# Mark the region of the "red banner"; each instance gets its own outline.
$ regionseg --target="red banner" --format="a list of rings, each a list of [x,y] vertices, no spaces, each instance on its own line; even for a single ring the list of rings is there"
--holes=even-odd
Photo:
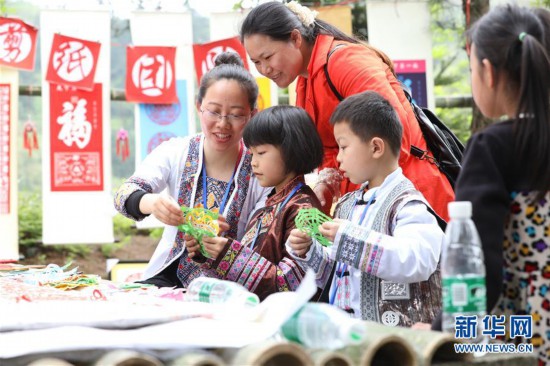
[[[10,101],[10,84],[0,84],[0,146],[3,148],[0,148],[0,214],[10,214],[10,132],[10,112],[11,108]]]
[[[126,86],[126,100],[130,102],[161,104],[170,104],[178,102],[176,90],[175,73],[175,59],[176,47],[131,46],[127,46],[127,51]]]
[[[98,61],[101,44],[99,43],[70,37],[58,34],[55,34],[53,39],[46,76],[46,80],[51,83],[64,85],[90,91],[94,89],[94,79]]]
[[[103,140],[102,117],[102,89],[101,84],[95,83],[94,89],[90,92],[59,85],[50,84],[50,153],[51,191],[102,191],[104,186],[103,171]]]
[[[11,67],[31,71],[34,69],[34,65],[36,50],[37,29],[21,20],[14,18],[10,18],[0,17],[0,64]]]
[[[202,44],[194,44],[193,47],[194,58],[196,73],[199,84],[201,79],[204,74],[215,66],[215,58],[220,54],[224,52],[233,52],[238,53],[243,61],[245,68],[248,69],[248,65],[246,55],[246,50],[237,37],[232,37],[234,38],[225,39],[213,42]]]

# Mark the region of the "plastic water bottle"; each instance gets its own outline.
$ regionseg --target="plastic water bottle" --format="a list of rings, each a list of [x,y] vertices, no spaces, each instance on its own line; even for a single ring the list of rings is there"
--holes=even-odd
[[[193,280],[192,280],[187,289],[184,299],[186,301],[204,302],[216,304],[224,304],[248,307],[256,307],[260,302],[258,296],[255,294],[250,292],[240,284],[233,282],[207,277],[199,277]]]
[[[486,294],[484,258],[478,233],[474,223],[471,219],[472,211],[471,202],[451,202],[448,206],[450,220],[447,226],[445,242],[443,247],[441,263],[443,306],[443,318],[442,327],[443,331],[455,334],[455,316],[460,315],[466,316],[477,315],[477,335],[472,341],[477,342],[482,339],[481,328],[483,315],[486,315]]]
[[[347,345],[361,343],[365,337],[365,326],[360,319],[351,318],[347,313],[340,309],[331,305],[323,303],[308,303],[283,324],[281,331],[282,335],[287,339],[311,348],[336,349],[341,348]]]

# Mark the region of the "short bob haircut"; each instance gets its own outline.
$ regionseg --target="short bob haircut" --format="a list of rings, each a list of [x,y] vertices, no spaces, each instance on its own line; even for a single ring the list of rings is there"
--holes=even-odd
[[[266,144],[279,147],[286,167],[286,173],[294,172],[298,175],[310,173],[321,164],[323,157],[323,148],[321,140],[313,122],[305,110],[294,106],[282,105],[268,108],[256,114],[246,126],[243,132],[243,139],[248,148]]]
[[[333,126],[340,123],[348,123],[352,132],[365,142],[375,137],[379,137],[388,143],[391,152],[397,157],[399,157],[403,132],[403,128],[400,120],[393,106],[383,97],[379,93],[372,91],[366,91],[346,98],[338,105],[331,117],[330,122]]]

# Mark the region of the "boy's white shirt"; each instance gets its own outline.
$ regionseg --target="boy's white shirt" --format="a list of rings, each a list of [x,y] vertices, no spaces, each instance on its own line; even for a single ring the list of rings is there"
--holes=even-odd
[[[426,205],[417,201],[411,201],[403,206],[396,216],[396,224],[393,230],[394,235],[390,236],[370,230],[368,241],[372,243],[377,242],[383,249],[376,276],[384,280],[401,283],[413,283],[427,280],[436,269],[439,261],[444,235],[439,227],[435,218],[427,209]],[[361,317],[360,300],[361,270],[348,266],[350,285],[350,304],[356,317]],[[401,181],[402,171],[400,168],[388,175],[381,186],[369,189],[363,196],[363,200],[367,202],[375,193],[379,197],[390,190]],[[337,245],[324,247],[318,242],[314,240],[305,258],[297,257],[287,241],[286,246],[287,250],[306,271],[306,263],[311,257],[313,251],[325,251],[333,261],[338,250]],[[335,243],[338,243],[345,225],[357,225],[366,205],[358,205],[353,209],[351,222],[341,225],[335,237]],[[375,200],[370,206],[362,227],[368,228],[372,226],[375,215],[370,214],[376,211],[383,200]],[[330,294],[338,279],[336,273],[331,281]]]

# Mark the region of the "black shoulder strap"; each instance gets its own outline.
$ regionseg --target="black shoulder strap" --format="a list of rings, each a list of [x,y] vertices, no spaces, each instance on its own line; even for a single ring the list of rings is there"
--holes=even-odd
[[[342,101],[344,98],[337,90],[335,86],[332,82],[329,75],[328,68],[328,62],[331,55],[339,48],[345,46],[344,44],[337,44],[327,55],[327,61],[324,66],[325,77],[326,77],[328,84],[332,91],[339,101]]]

